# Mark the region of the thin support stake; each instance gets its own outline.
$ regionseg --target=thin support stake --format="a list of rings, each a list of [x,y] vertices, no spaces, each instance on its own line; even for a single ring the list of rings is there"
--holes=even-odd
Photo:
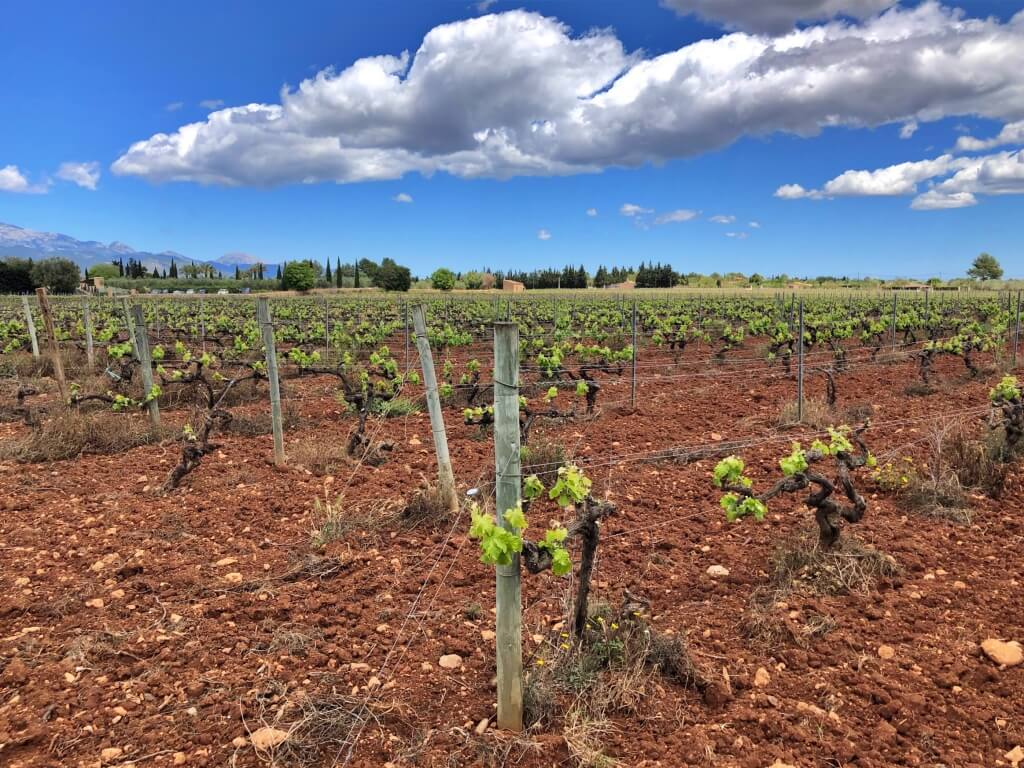
[[[637,334],[637,301],[634,297],[632,308],[632,365],[631,388],[631,408],[636,409],[637,381],[637,365],[638,359]]]
[[[456,494],[454,477],[449,453],[445,427],[437,385],[437,380],[426,328],[424,307],[418,303],[412,307],[413,320],[417,347],[421,363],[434,444],[438,465],[438,489],[449,511],[457,514],[459,507],[458,498]]]
[[[121,301],[123,314],[128,334],[128,339],[131,344],[133,355],[137,360],[139,357],[139,351],[136,336],[127,298],[122,298]]]
[[[37,297],[43,319],[54,373],[62,401],[67,404],[69,398],[69,394],[58,344],[53,317],[46,289],[41,287],[36,289]]]
[[[40,358],[40,352],[36,328],[28,296],[22,296],[22,302],[27,330],[29,334],[31,345],[33,359],[38,361]]]
[[[804,409],[804,314],[803,299],[801,298],[799,303],[798,316],[799,333],[798,338],[798,370],[797,393],[797,422],[802,424]]]
[[[267,298],[259,298],[257,306],[257,321],[261,328],[262,340],[264,345],[267,376],[269,382],[273,444],[273,454],[275,466],[284,466],[285,460],[280,390],[273,327]]]
[[[83,322],[86,344],[87,362],[90,369],[94,368],[95,364],[95,356],[92,321],[89,303],[89,296],[82,297],[82,308]]]
[[[144,397],[147,403],[150,420],[153,426],[160,426],[160,416],[158,403],[156,397],[152,397],[154,385],[152,363],[147,329],[141,305],[135,303],[132,307],[132,316],[136,340],[138,347],[141,372],[144,391]]]
[[[497,323],[495,327],[494,356],[494,427],[496,482],[496,519],[503,528],[512,529],[504,517],[504,512],[519,506],[521,484],[518,369],[519,365],[519,329],[515,323]],[[523,729],[523,679],[521,633],[522,616],[520,568],[520,556],[516,554],[509,565],[496,565],[496,651],[497,673],[497,724],[499,728],[517,732]]]
[[[1021,291],[1017,291],[1016,314],[1013,347],[1013,368],[1017,368],[1018,350],[1021,326],[1021,299],[1022,301]]]

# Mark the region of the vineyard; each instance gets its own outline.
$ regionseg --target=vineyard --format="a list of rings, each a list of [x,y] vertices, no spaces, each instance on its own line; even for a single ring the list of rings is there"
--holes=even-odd
[[[14,766],[744,766],[977,766],[1024,763],[1024,620],[1021,613],[1024,402],[1016,371],[1020,349],[1020,295],[982,291],[960,294],[648,292],[385,297],[377,295],[49,297],[0,297],[0,540],[5,588],[0,599],[0,764]]]

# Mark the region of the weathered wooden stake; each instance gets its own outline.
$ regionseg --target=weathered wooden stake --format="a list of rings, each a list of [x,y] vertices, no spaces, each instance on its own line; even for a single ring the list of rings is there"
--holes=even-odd
[[[457,513],[459,508],[459,502],[456,494],[454,477],[449,453],[445,427],[437,386],[437,380],[426,329],[424,306],[418,303],[412,307],[412,311],[416,343],[421,363],[434,444],[438,465],[438,489],[450,512]]]
[[[36,293],[44,323],[54,374],[57,381],[59,391],[63,402],[67,403],[69,399],[69,394],[58,344],[53,317],[45,287],[36,288]]]
[[[409,316],[409,306],[407,301],[403,302],[404,312],[404,331],[405,353],[405,374],[408,375],[410,368],[410,339]]]
[[[36,328],[30,305],[28,296],[22,296],[22,304],[26,322],[26,326],[29,334],[31,345],[33,359],[38,361],[40,357],[40,352]]]
[[[891,326],[892,346],[892,350],[894,353],[896,349],[897,327],[897,306],[898,296],[894,291],[893,295],[892,314]]]
[[[798,318],[798,372],[797,395],[797,422],[802,424],[804,408],[804,314],[803,299],[801,298],[799,303]]]
[[[83,322],[86,344],[86,350],[88,367],[91,369],[95,366],[95,357],[92,322],[88,296],[82,297],[82,306]]]
[[[518,384],[519,329],[515,323],[496,323],[495,328],[494,355],[494,427],[496,482],[496,516],[498,523],[507,529],[512,528],[504,518],[504,512],[520,505],[521,480]],[[496,566],[496,646],[498,706],[497,723],[499,728],[512,731],[521,731],[523,727],[523,679],[521,633],[521,609],[520,555],[515,555],[510,566]]]
[[[280,385],[277,366],[275,341],[273,327],[267,298],[258,298],[257,309],[257,321],[260,326],[265,352],[266,370],[269,383],[273,440],[273,453],[275,466],[283,466],[285,462],[282,416],[280,396]]]
[[[1018,350],[1021,326],[1021,291],[1017,291],[1016,316],[1014,332],[1013,351],[1013,368],[1017,367]]]
[[[631,408],[636,409],[637,379],[637,361],[638,357],[637,338],[637,301],[634,297],[632,308],[632,365],[631,388]]]
[[[128,337],[131,344],[133,355],[136,359],[139,359],[139,352],[137,340],[127,298],[122,298],[121,301],[123,314],[128,334]]]
[[[148,398],[154,386],[152,363],[149,345],[148,333],[141,305],[135,303],[132,307],[132,316],[135,336],[138,348],[140,365],[143,384],[144,398]],[[156,398],[151,398],[147,404],[150,420],[153,426],[159,426],[160,422],[159,406]]]

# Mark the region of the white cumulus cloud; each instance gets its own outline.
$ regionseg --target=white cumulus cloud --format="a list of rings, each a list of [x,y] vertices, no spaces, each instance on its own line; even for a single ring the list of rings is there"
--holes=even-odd
[[[919,125],[916,120],[912,120],[903,124],[900,129],[899,136],[900,138],[905,140],[909,139],[917,132]]]
[[[1013,144],[1024,144],[1024,120],[1005,124],[999,134],[991,139],[980,139],[969,136],[962,136],[958,138],[955,148],[961,152],[969,152],[986,151],[995,147]]]
[[[95,191],[97,187],[101,174],[99,163],[94,161],[92,162],[64,162],[58,168],[56,175],[59,179],[73,183],[82,188]]]
[[[734,215],[726,215],[718,214],[720,215],[711,216],[709,220],[714,223],[721,224],[729,224],[735,222],[736,218]]]
[[[0,192],[6,192],[30,194],[43,194],[48,191],[49,185],[47,181],[31,183],[26,175],[14,164],[0,167]]]
[[[653,210],[631,203],[624,203],[619,210],[621,215],[628,217],[636,217],[653,213]]]
[[[787,199],[811,198],[816,199],[850,196],[915,196],[910,206],[917,210],[940,210],[977,205],[979,196],[1024,195],[1024,149],[974,157],[957,157],[947,154],[931,159],[901,163],[873,170],[849,170],[826,182],[821,189],[808,190],[798,184],[784,185],[775,192],[776,196]]]
[[[611,167],[634,167],[721,149],[742,137],[784,132],[809,137],[830,126],[863,127],[931,121],[950,116],[975,115],[1009,122],[1024,119],[1024,12],[1004,24],[995,18],[973,19],[931,0],[911,8],[897,7],[859,23],[833,21],[775,37],[739,32],[701,41],[655,56],[629,52],[609,29],[576,34],[556,19],[520,10],[477,17],[431,28],[416,51],[360,59],[342,70],[326,69],[295,87],[283,89],[278,103],[234,106],[212,112],[205,119],[136,142],[112,165],[113,172],[158,182],[188,181],[206,184],[266,186],[291,183],[354,182],[442,172],[465,178],[588,173]],[[793,3],[859,17],[885,3]],[[779,6],[787,3],[736,2],[734,6]]]
[[[538,230],[537,235],[537,239],[544,241],[549,240],[553,237],[550,231],[542,228]]]
[[[798,22],[811,22],[831,19],[840,16],[865,18],[893,6],[899,0],[662,0],[662,4],[681,14],[695,14],[705,19],[722,23],[728,27],[746,29],[773,34],[789,31]]]
[[[696,218],[700,212],[689,209],[679,209],[658,215],[655,220],[655,224],[662,225],[662,224],[688,222]]]
[[[597,209],[592,207],[593,208],[588,208],[586,211],[586,215],[590,217],[595,217],[599,214],[598,213]]]
[[[208,110],[215,110],[223,107],[225,102],[221,99],[206,99],[199,102],[199,106]]]
[[[392,198],[394,202],[403,203],[412,203],[413,201],[412,196],[406,193],[402,192],[397,194]]]

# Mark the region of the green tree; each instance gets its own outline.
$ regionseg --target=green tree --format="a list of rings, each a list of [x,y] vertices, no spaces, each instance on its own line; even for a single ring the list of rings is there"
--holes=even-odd
[[[340,258],[336,258],[335,273],[334,272],[336,287],[340,289],[343,287],[343,279],[342,270],[340,262]]]
[[[283,287],[287,290],[294,290],[303,292],[312,289],[315,285],[317,277],[316,271],[312,265],[306,261],[297,261],[293,262],[288,262],[285,266],[283,274]]]
[[[470,271],[465,274],[464,279],[465,287],[470,290],[477,290],[482,288],[483,284],[483,275],[477,271]]]
[[[353,288],[360,288],[360,276],[359,264],[357,260],[354,264],[354,277]]]
[[[0,261],[0,293],[23,294],[33,290],[32,271],[32,264],[31,260],[13,257],[9,257]]]
[[[45,287],[49,292],[63,294],[74,293],[78,287],[80,278],[80,270],[74,262],[64,258],[50,258],[37,262],[32,268],[32,281],[35,287]]]
[[[411,273],[409,268],[399,265],[390,258],[384,258],[381,263],[376,276],[375,283],[386,291],[395,291],[404,292],[409,290],[411,286]]]
[[[455,286],[456,279],[454,274],[451,270],[442,267],[435,270],[431,276],[431,284],[434,289],[444,291],[451,291]]]
[[[119,271],[116,265],[108,263],[98,263],[89,268],[88,273],[88,277],[101,277],[105,279],[111,279],[119,277]]]
[[[983,280],[998,280],[1002,278],[1003,274],[1003,270],[999,263],[994,257],[987,253],[981,253],[974,261],[971,268],[966,272],[969,278]]]

